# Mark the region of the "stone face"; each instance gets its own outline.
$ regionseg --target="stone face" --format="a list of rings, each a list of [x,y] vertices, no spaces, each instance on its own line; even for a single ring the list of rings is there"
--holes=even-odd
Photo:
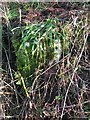
[[[61,46],[60,40],[55,40],[54,45],[54,58],[55,62],[58,62],[61,56],[62,51]]]

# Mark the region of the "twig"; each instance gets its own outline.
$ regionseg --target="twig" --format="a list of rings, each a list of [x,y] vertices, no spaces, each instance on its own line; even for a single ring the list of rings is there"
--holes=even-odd
[[[32,91],[33,89],[35,84],[38,78],[44,74],[49,70],[60,63],[62,60],[63,62],[63,59],[65,59],[70,53],[69,54],[65,56],[65,57],[59,61],[48,68],[46,70],[36,77],[34,81],[32,87]]]
[[[64,113],[66,102],[66,101],[68,94],[70,88],[73,82],[73,79],[76,72],[78,68],[78,65],[81,59],[85,46],[87,41],[88,35],[88,34],[87,32],[85,37],[85,33],[84,36],[84,43],[83,47],[79,56],[79,58],[77,62],[76,66],[72,75],[72,78],[67,89],[65,96],[63,107],[61,115],[60,119],[61,117],[61,120],[62,120]]]
[[[11,68],[8,57],[7,53],[5,48],[4,48],[7,60],[10,73],[11,78],[14,82],[14,80]],[[16,87],[13,81],[12,85],[13,84],[15,91],[16,98],[18,106],[19,106],[19,102],[17,92]]]

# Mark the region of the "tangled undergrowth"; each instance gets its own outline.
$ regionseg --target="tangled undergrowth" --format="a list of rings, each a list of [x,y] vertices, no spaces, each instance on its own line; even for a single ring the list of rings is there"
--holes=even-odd
[[[3,29],[6,36],[3,35],[3,51],[5,54],[3,61],[3,75],[6,74],[6,76],[3,76],[4,86],[3,91],[4,99],[3,99],[5,114],[5,118],[18,119],[22,119],[27,120],[25,119],[42,120],[47,119],[52,120],[63,119],[90,118],[90,59],[90,34],[89,32],[90,28],[89,21],[90,15],[88,10],[65,10],[61,8],[56,8],[52,7],[48,9],[48,5],[43,4],[44,7],[47,7],[47,9],[39,11],[36,9],[31,9],[31,3],[29,9],[28,5],[24,4],[22,10],[20,5],[15,4],[15,8],[14,12],[10,11],[10,6],[4,6],[6,16],[3,17],[3,21],[5,21],[7,25],[7,30],[4,29],[5,25],[3,22]],[[12,61],[10,55],[15,54],[15,63],[11,64]],[[20,11],[26,12],[27,13],[23,16]],[[11,44],[6,45],[6,39]],[[19,9],[16,12],[16,5]],[[50,14],[46,15],[48,10]],[[42,8],[42,5],[38,6]],[[24,11],[25,9],[30,11]],[[54,10],[58,10],[55,13]],[[10,49],[14,51],[10,52]],[[13,25],[13,20],[14,22],[15,25]],[[25,21],[29,18],[27,22]]]

